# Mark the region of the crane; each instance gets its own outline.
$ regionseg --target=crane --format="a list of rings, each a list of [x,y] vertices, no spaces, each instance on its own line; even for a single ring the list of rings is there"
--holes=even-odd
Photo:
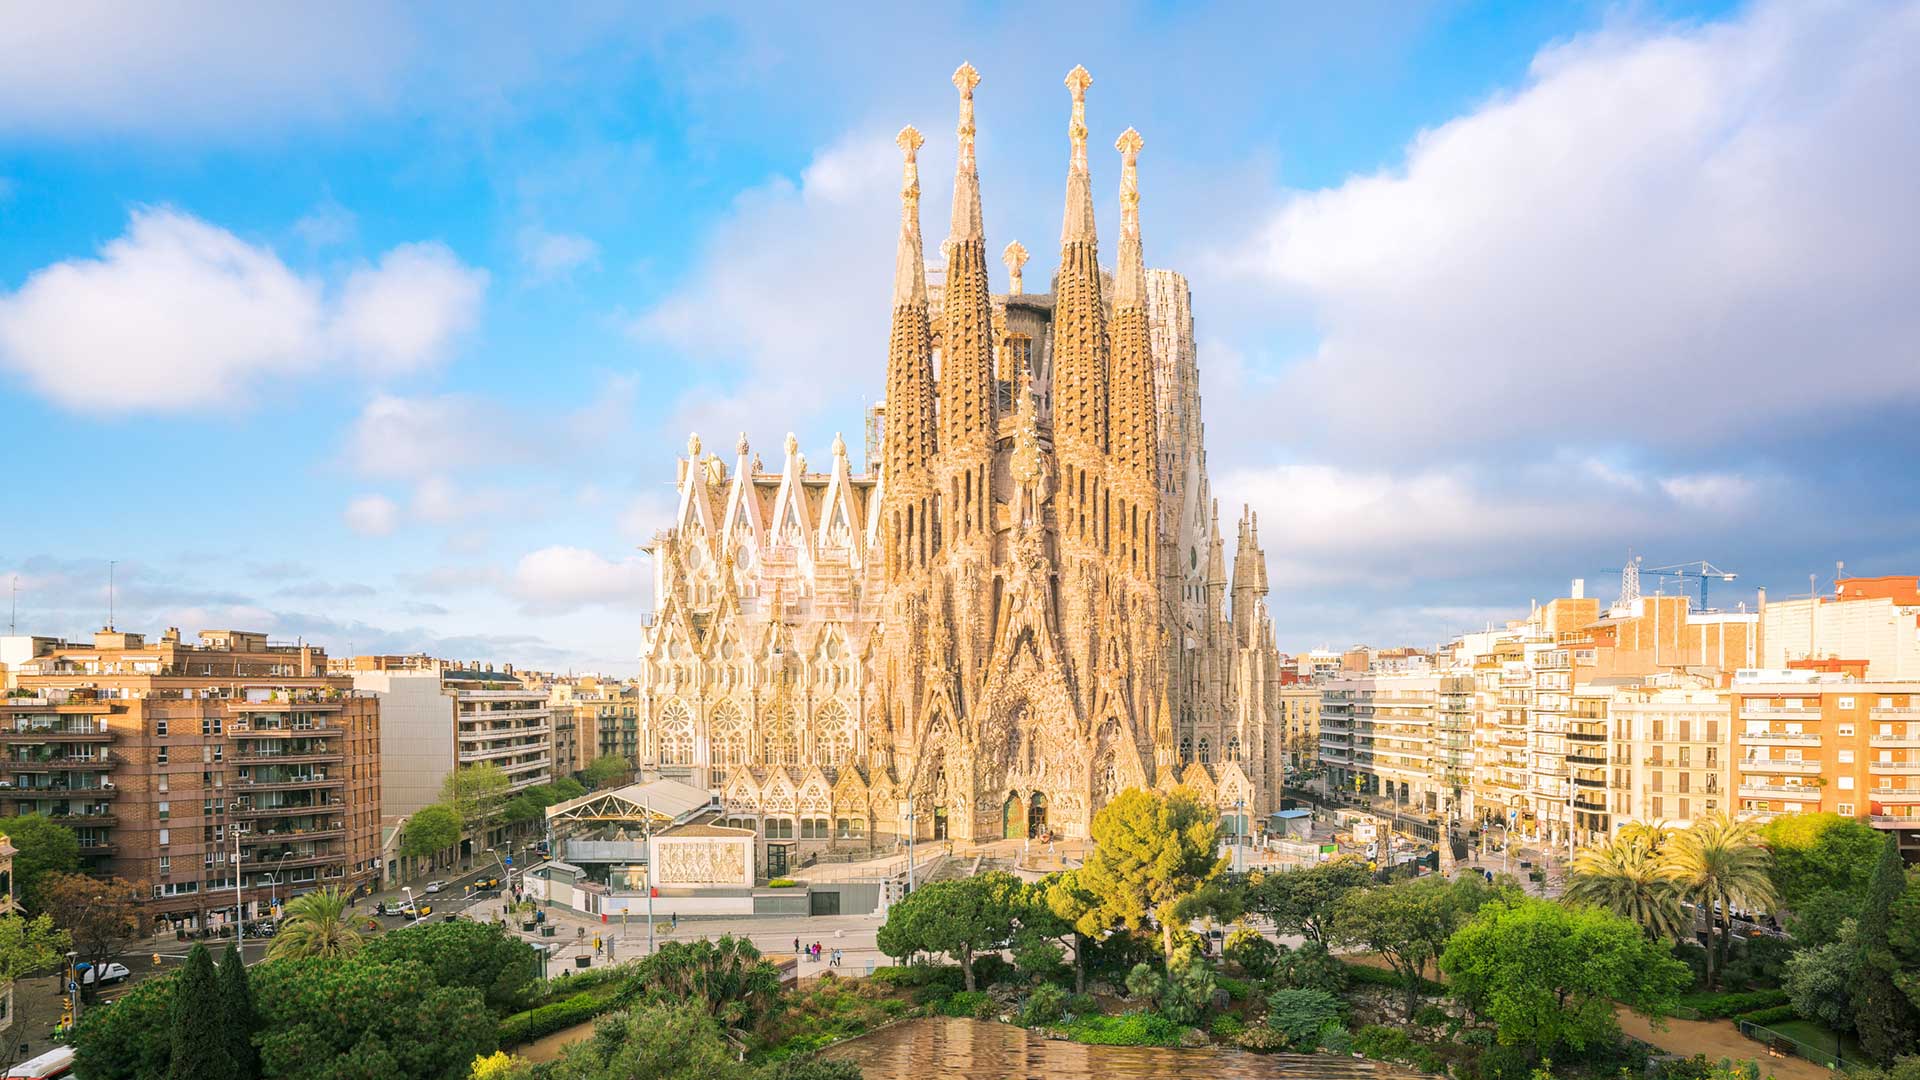
[[[1723,570],[1704,560],[1651,568],[1642,567],[1640,557],[1634,557],[1625,568],[1607,570],[1602,572],[1622,574],[1621,604],[1629,602],[1640,597],[1638,584],[1640,576],[1644,575],[1659,579],[1698,582],[1699,611],[1708,610],[1709,583],[1713,581],[1732,582],[1738,577],[1735,573]]]

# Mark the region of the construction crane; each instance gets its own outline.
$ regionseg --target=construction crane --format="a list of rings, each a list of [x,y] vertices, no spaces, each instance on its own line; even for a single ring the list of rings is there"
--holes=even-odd
[[[1642,567],[1640,557],[1634,557],[1625,568],[1604,570],[1605,573],[1620,573],[1622,580],[1622,593],[1619,603],[1626,604],[1640,597],[1639,579],[1644,576],[1660,579],[1671,579],[1677,582],[1688,581],[1697,582],[1699,611],[1708,611],[1709,583],[1713,581],[1732,582],[1738,577],[1735,573],[1723,570],[1704,560],[1651,568]]]

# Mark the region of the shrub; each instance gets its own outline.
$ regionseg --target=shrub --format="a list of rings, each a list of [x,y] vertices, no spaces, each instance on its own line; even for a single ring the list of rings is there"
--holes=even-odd
[[[1755,936],[1748,939],[1729,961],[1724,973],[1724,984],[1730,986],[1742,986],[1759,989],[1781,985],[1786,961],[1796,952],[1793,943],[1787,940],[1763,936]]]
[[[1736,1019],[1759,1025],[1766,1026],[1792,1021],[1798,1018],[1798,1013],[1792,1004],[1766,1008],[1738,1015]]]
[[[1052,983],[1040,983],[1030,992],[1019,1010],[1018,1021],[1023,1026],[1032,1027],[1058,1022],[1065,1013],[1067,994],[1061,987]]]
[[[1148,963],[1141,963],[1135,965],[1126,977],[1125,985],[1128,996],[1136,1000],[1149,1001],[1159,998],[1165,987],[1165,980],[1158,968]]]
[[[1232,1000],[1249,1000],[1253,994],[1253,985],[1245,980],[1223,975],[1216,975],[1214,982],[1217,989],[1225,991]]]
[[[1445,1072],[1445,1062],[1429,1048],[1419,1043],[1401,1029],[1376,1025],[1368,1025],[1353,1033],[1351,1040],[1352,1050],[1374,1060],[1412,1065],[1428,1072],[1441,1073]]]
[[[1284,1035],[1266,1026],[1248,1026],[1233,1037],[1234,1044],[1243,1049],[1258,1052],[1268,1052],[1285,1049],[1289,1046]]]
[[[972,963],[977,986],[987,986],[1017,982],[1021,981],[1015,966],[997,954],[975,956]]]
[[[616,1007],[613,1000],[605,995],[586,991],[507,1017],[499,1022],[499,1041],[502,1046],[515,1046],[584,1022]]]
[[[1425,1027],[1435,1027],[1451,1024],[1454,1018],[1443,1008],[1434,1004],[1428,1004],[1421,1007],[1415,1015],[1414,1022],[1418,1025]]]
[[[883,985],[906,988],[918,988],[932,986],[944,986],[953,991],[959,991],[964,985],[964,974],[957,965],[912,964],[903,966],[885,966],[876,968],[870,978]],[[976,975],[980,969],[976,959]]]
[[[1346,1027],[1339,1020],[1330,1020],[1321,1027],[1315,1038],[1315,1047],[1336,1054],[1345,1054],[1351,1051],[1351,1037]]]
[[[1220,1038],[1230,1040],[1245,1030],[1245,1023],[1239,1017],[1232,1014],[1222,1014],[1215,1017],[1211,1023],[1210,1028],[1211,1034]]]
[[[1066,1000],[1066,1013],[1075,1016],[1099,1015],[1100,1011],[1098,1002],[1093,996],[1086,994],[1072,994]]]
[[[1267,1026],[1280,1033],[1290,1045],[1303,1050],[1311,1049],[1318,1041],[1322,1028],[1339,1020],[1342,1005],[1336,997],[1323,991],[1284,989],[1273,992],[1268,999]]]
[[[1405,984],[1400,974],[1388,969],[1355,962],[1345,963],[1346,972],[1352,982],[1356,984],[1388,988],[1404,992]],[[1439,995],[1445,993],[1445,987],[1423,977],[1419,983],[1420,992],[1427,995]]]
[[[793,879],[781,877],[769,880],[767,887],[776,889],[791,888],[798,886],[800,883]]]
[[[1310,942],[1279,955],[1270,981],[1278,985],[1274,988],[1317,990],[1336,995],[1345,990],[1350,980],[1347,967],[1330,954],[1325,945],[1317,942]]]
[[[951,1017],[986,1019],[992,1015],[993,1004],[986,991],[961,991],[948,996],[940,1008],[941,1014]]]
[[[1250,978],[1258,980],[1267,978],[1272,974],[1279,956],[1279,947],[1255,930],[1244,928],[1236,931],[1226,939],[1223,949],[1223,957],[1235,965]]]
[[[1180,1044],[1181,1026],[1166,1018],[1152,1013],[1133,1013],[1122,1016],[1093,1016],[1077,1018],[1059,1029],[1073,1041],[1093,1045],[1154,1046],[1172,1047]]]
[[[1692,1010],[1702,1019],[1719,1019],[1789,1003],[1789,996],[1784,989],[1770,989],[1733,993],[1692,993],[1681,996],[1677,1001],[1681,1007]]]

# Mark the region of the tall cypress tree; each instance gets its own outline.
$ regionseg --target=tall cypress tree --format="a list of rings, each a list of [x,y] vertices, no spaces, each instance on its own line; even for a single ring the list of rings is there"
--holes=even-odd
[[[1894,836],[1889,834],[1873,874],[1858,924],[1858,952],[1855,968],[1854,1004],[1856,1011],[1855,1024],[1863,1049],[1882,1064],[1891,1064],[1896,1057],[1914,1054],[1920,1039],[1920,1013],[1894,979],[1899,967],[1891,948],[1888,931],[1892,907],[1906,889],[1906,874]]]
[[[248,974],[237,946],[228,944],[218,971],[220,996],[226,1032],[229,1057],[232,1063],[234,1080],[256,1080],[258,1073],[257,1055],[250,1039],[257,1029],[257,1016]]]
[[[226,1035],[225,1008],[214,963],[205,945],[195,945],[188,955],[185,965],[175,983],[171,1015],[172,1051],[167,1080],[234,1080],[235,1075]]]

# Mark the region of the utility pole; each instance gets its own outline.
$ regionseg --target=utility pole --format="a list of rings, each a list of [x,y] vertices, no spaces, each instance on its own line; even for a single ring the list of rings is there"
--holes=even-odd
[[[650,957],[656,953],[654,899],[657,888],[655,884],[657,880],[651,830],[651,809],[649,805],[646,823],[646,847],[648,871],[648,953]]]
[[[914,889],[914,848],[915,836],[913,803],[911,797],[907,801],[907,809],[906,818],[909,854],[909,860],[907,870],[907,894],[910,895]]]

